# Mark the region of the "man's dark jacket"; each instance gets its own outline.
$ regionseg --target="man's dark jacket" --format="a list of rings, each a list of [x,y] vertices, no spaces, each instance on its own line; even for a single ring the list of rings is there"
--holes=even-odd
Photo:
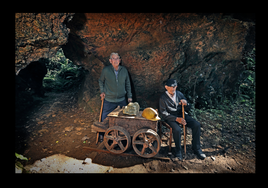
[[[183,99],[187,101],[186,99],[183,94],[179,91],[176,91],[176,105],[174,102],[166,93],[166,92],[163,93],[159,100],[159,108],[160,116],[166,121],[176,121],[177,116],[178,117],[182,117],[182,109],[181,105],[178,104],[179,103],[181,99]],[[188,106],[188,102],[187,102],[187,106],[186,107]],[[176,106],[177,103],[177,107]]]

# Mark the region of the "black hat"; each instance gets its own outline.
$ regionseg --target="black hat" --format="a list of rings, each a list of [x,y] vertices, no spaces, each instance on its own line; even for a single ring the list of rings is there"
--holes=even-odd
[[[177,86],[177,81],[174,79],[169,79],[167,80],[165,85],[170,86],[168,87],[173,87]]]

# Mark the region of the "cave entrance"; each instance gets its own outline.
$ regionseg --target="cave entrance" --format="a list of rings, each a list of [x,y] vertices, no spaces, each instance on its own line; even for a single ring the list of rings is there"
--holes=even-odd
[[[41,102],[47,100],[52,93],[53,96],[53,93],[72,92],[78,90],[85,76],[85,71],[83,67],[75,65],[72,61],[65,57],[62,49],[60,48],[54,57],[48,58],[41,58],[37,61],[34,61],[30,63],[24,68],[18,71],[18,72],[15,76],[15,104],[16,108],[15,113],[17,118],[26,116],[33,111],[35,106]],[[47,93],[50,92],[51,94]]]
[[[80,148],[79,149],[75,148],[78,142],[83,144],[79,135],[77,134],[82,134],[82,131],[72,136],[67,132],[70,137],[66,140],[67,133],[63,134],[62,131],[67,127],[74,127],[75,122],[80,131],[81,128],[86,123],[77,120],[83,119],[85,122],[87,114],[81,114],[77,105],[77,91],[84,78],[85,72],[83,67],[75,65],[72,61],[66,58],[61,47],[54,57],[48,59],[41,58],[37,61],[32,62],[24,68],[19,71],[15,76],[16,81],[15,86],[16,93],[15,104],[15,117],[15,151],[20,154],[32,159],[30,162],[44,157],[53,153],[59,153],[63,152],[62,148],[68,142],[68,146],[64,152],[70,151],[74,154],[79,153],[81,159],[82,152]],[[61,141],[59,133],[62,133],[65,138]],[[89,135],[91,129],[85,134]],[[92,122],[88,122],[87,124],[92,124]],[[37,93],[41,91],[41,95]],[[60,143],[55,142],[60,140]],[[77,119],[73,120],[75,116]],[[62,147],[56,147],[60,145]]]

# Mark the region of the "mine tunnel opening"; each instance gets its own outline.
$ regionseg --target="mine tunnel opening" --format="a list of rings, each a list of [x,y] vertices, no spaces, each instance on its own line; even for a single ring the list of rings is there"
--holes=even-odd
[[[80,87],[86,73],[85,69],[82,66],[76,65],[69,59],[65,57],[65,56],[63,51],[61,47],[54,56],[49,58],[40,58],[39,60],[31,62],[24,68],[19,70],[15,75],[15,105],[16,107],[15,114],[18,119],[23,118],[27,114],[31,113],[31,112],[35,107],[37,105],[48,97],[49,93],[76,92]]]
[[[72,61],[65,57],[63,50],[60,48],[54,56],[49,58],[40,58],[39,60],[31,62],[24,68],[19,70],[15,75],[15,141],[15,151],[18,153],[23,153],[28,150],[30,141],[37,138],[36,133],[32,135],[32,132],[40,130],[40,126],[42,126],[40,135],[42,138],[42,130],[46,129],[46,126],[52,126],[48,123],[54,123],[53,118],[61,113],[71,113],[75,110],[78,110],[77,105],[77,95],[86,73],[85,69],[81,66],[75,65]],[[67,120],[61,120],[57,122],[64,124]],[[40,157],[37,153],[35,157]],[[68,121],[74,121],[68,119]],[[54,110],[56,107],[57,111]]]

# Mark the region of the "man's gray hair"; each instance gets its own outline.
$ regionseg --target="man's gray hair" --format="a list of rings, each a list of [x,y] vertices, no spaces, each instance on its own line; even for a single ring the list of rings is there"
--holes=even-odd
[[[120,57],[118,53],[112,52],[110,56],[110,59],[112,59],[112,55],[117,55],[119,58],[120,60]]]

